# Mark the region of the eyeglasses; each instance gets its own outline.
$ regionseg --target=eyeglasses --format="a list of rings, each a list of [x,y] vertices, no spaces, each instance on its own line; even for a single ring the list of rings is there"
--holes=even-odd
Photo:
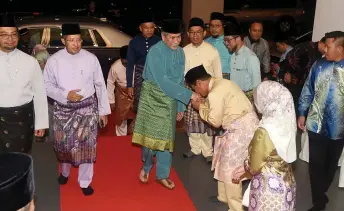
[[[209,27],[212,28],[219,28],[223,26],[221,25],[214,25],[210,24]]]
[[[239,37],[240,36],[235,36],[231,38],[226,38],[225,36],[224,41],[224,43],[229,43],[230,41],[235,39]]]
[[[192,37],[193,36],[197,35],[198,36],[203,34],[203,31],[189,31],[189,33]]]
[[[14,39],[18,39],[18,34],[0,34],[1,39],[6,40],[10,39],[8,38]]]

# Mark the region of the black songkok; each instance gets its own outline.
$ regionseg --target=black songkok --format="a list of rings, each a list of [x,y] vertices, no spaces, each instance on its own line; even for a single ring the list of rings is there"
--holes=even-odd
[[[325,34],[326,39],[327,38],[331,38],[344,37],[344,32],[342,31],[331,31],[333,32],[329,32]]]
[[[14,16],[10,15],[1,15],[0,22],[0,27],[16,27],[15,19]]]
[[[190,85],[191,84],[195,84],[196,81],[199,80],[204,77],[208,75],[209,75],[206,71],[203,65],[199,65],[201,66],[197,66],[193,68],[192,68],[186,73],[185,78],[186,83]]]
[[[153,22],[154,24],[154,19],[152,15],[150,14],[142,14],[144,15],[140,15],[139,22],[139,24],[148,23]]]
[[[225,17],[223,13],[217,12],[213,12],[212,14],[211,12],[210,20],[217,20],[224,21],[225,19]]]
[[[167,19],[169,20],[164,20],[162,24],[162,31],[167,33],[176,34],[182,33],[183,29],[182,22],[178,19]]]
[[[128,47],[128,45],[124,45],[126,46],[122,46],[120,49],[120,58],[122,59],[126,59],[127,55]]]
[[[230,22],[226,24],[224,28],[224,35],[227,36],[237,36],[241,35],[241,29],[239,25],[234,23],[233,23]]]
[[[62,34],[63,36],[68,35],[74,35],[81,34],[80,28],[79,24],[63,24],[62,27]]]
[[[199,26],[203,28],[204,30],[205,26],[204,22],[201,18],[195,17],[191,19],[189,23],[189,29],[194,26]]]
[[[21,153],[6,153],[1,155],[0,156],[0,206],[2,211],[11,211],[18,210],[24,207],[31,202],[33,198],[34,190],[35,189],[34,185],[33,164],[31,156]]]
[[[278,33],[275,38],[275,42],[286,43],[288,44],[290,40],[288,34],[284,33]]]

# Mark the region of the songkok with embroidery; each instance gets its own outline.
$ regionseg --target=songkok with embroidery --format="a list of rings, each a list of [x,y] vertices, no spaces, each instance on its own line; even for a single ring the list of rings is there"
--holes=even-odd
[[[34,185],[33,162],[32,157],[29,155],[21,153],[7,153],[0,155],[0,210],[5,211],[15,211],[20,209],[24,207],[32,201],[35,188]]]

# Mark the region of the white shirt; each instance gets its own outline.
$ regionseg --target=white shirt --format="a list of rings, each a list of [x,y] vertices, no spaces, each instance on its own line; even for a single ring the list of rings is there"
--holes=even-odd
[[[205,41],[203,41],[203,43],[199,46],[195,46],[191,43],[189,44],[183,48],[185,56],[185,74],[191,69],[195,67],[203,64],[207,72],[207,73],[216,78],[222,78],[222,73],[221,58],[216,48],[210,44]]]
[[[121,59],[119,59],[113,63],[110,69],[107,80],[107,91],[110,104],[114,104],[115,102],[115,97],[114,93],[115,89],[115,85],[116,81],[121,87],[127,87],[126,72],[126,67],[124,67],[121,61]]]
[[[16,49],[9,53],[0,51],[0,90],[1,88],[0,97],[0,107],[12,107],[21,106],[33,101],[35,116],[35,130],[49,128],[48,110],[47,97],[45,89],[42,71],[36,59],[33,57],[17,49]]]

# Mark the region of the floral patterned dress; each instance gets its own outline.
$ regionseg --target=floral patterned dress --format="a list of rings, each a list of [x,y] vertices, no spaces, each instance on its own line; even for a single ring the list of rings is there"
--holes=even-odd
[[[274,146],[266,130],[262,128],[258,128],[249,147],[249,158],[246,163],[245,167],[247,171],[250,171],[253,176],[251,181],[250,192],[249,211],[296,211],[296,182],[292,170],[291,165],[287,163],[278,155]]]

